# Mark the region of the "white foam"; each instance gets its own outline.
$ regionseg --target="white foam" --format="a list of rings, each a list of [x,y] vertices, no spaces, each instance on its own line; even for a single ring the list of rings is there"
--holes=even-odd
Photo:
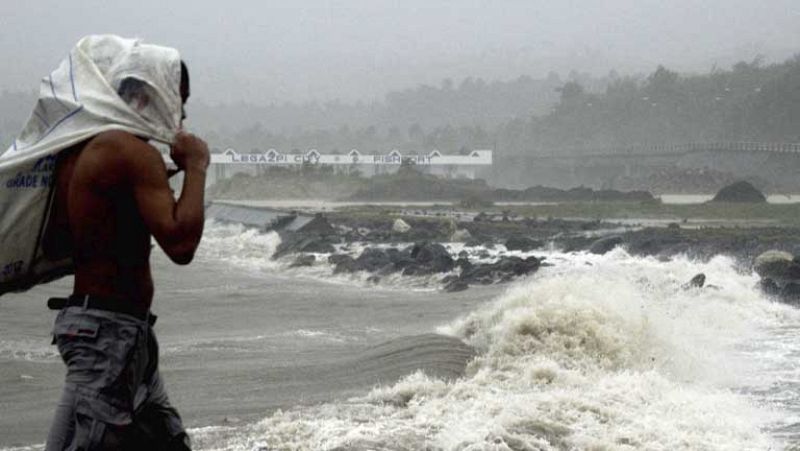
[[[502,296],[469,315],[439,329],[459,337],[476,347],[480,355],[469,365],[466,377],[448,383],[417,373],[392,386],[376,388],[364,396],[343,402],[279,412],[253,425],[194,432],[199,449],[233,450],[270,449],[457,449],[461,450],[552,449],[693,449],[748,450],[775,449],[781,445],[778,435],[768,433],[791,418],[779,403],[755,389],[789,383],[780,369],[787,353],[798,352],[799,346],[791,342],[794,332],[775,341],[775,328],[795,330],[800,321],[799,312],[763,299],[752,287],[756,277],[735,272],[731,259],[717,258],[702,264],[679,258],[669,262],[632,257],[619,250],[604,256],[551,254],[559,264],[513,286]],[[683,290],[680,286],[700,271],[719,289]]]
[[[41,362],[54,361],[60,358],[55,346],[51,345],[48,338],[34,339],[20,338],[18,339],[4,339],[0,340],[0,359],[17,360],[36,362]]]
[[[271,258],[275,251],[282,241],[276,232],[263,233],[255,229],[245,227],[238,224],[221,224],[209,219],[206,223],[202,244],[198,250],[198,256],[206,260],[226,262],[236,266],[254,271],[272,270],[281,266]]]
[[[197,253],[200,257],[210,261],[219,261],[253,272],[270,271],[272,275],[280,274],[291,277],[307,278],[322,281],[336,285],[356,286],[369,289],[433,291],[439,288],[441,279],[448,274],[435,274],[427,276],[407,276],[397,273],[378,276],[362,271],[347,273],[333,274],[334,266],[328,263],[329,254],[321,253],[309,253],[315,256],[316,261],[310,266],[291,268],[295,256],[291,254],[278,259],[271,258],[281,242],[280,236],[274,232],[264,233],[254,229],[235,224],[222,224],[209,219],[207,223],[202,245]],[[366,247],[388,248],[392,247],[403,248],[411,244],[403,243],[395,245],[381,244],[351,243],[347,245],[335,245],[337,253],[345,254],[357,258]]]

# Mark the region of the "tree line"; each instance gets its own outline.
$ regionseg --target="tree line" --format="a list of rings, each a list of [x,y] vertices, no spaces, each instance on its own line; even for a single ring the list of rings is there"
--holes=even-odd
[[[481,79],[445,80],[438,86],[423,85],[387,94],[382,101],[354,103],[334,101],[324,103],[257,105],[238,103],[218,105],[191,102],[188,106],[190,126],[205,136],[214,148],[233,147],[242,151],[272,148],[290,152],[315,148],[323,152],[344,153],[354,148],[369,152],[399,149],[404,152],[439,150],[451,154],[479,148],[494,148],[499,158],[502,154],[551,154],[608,151],[636,145],[653,145],[711,141],[800,142],[800,54],[782,63],[766,65],[759,58],[724,69],[715,68],[705,74],[681,74],[661,66],[649,75],[622,76],[613,72],[602,78],[574,72],[563,79],[554,72],[540,79],[524,76],[512,80],[487,82]],[[0,93],[0,145],[6,146],[21,127],[35,100],[35,93],[7,92]]]

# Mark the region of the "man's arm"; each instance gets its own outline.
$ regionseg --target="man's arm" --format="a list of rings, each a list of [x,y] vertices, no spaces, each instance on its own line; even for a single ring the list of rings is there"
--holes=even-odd
[[[167,171],[160,153],[156,149],[142,141],[132,137],[135,142],[130,142],[126,160],[126,175],[132,189],[140,213],[147,227],[158,243],[171,260],[178,264],[184,265],[190,263],[202,236],[204,221],[204,196],[206,169],[209,161],[208,151],[204,142],[192,135],[181,133],[172,149],[171,155],[180,169],[184,170],[183,188],[180,197],[176,203],[168,183]]]

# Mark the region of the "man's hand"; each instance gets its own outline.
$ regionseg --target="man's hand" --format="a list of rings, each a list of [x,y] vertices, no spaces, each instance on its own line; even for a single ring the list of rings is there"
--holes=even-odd
[[[188,132],[180,131],[176,136],[175,142],[170,149],[170,156],[173,161],[180,170],[185,170],[189,169],[205,171],[209,164],[210,160],[209,151],[207,145],[203,140]]]

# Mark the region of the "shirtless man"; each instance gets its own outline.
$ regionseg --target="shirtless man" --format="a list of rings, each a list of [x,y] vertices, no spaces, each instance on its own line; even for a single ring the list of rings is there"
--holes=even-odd
[[[158,369],[158,348],[152,328],[155,317],[150,312],[154,290],[149,261],[152,236],[174,263],[187,265],[192,259],[203,232],[205,172],[210,160],[205,142],[190,134],[180,131],[171,149],[170,157],[185,174],[181,196],[176,202],[168,183],[168,173],[160,152],[140,138],[121,131],[104,132],[60,154],[56,174],[55,202],[44,245],[47,254],[54,258],[72,254],[75,266],[74,292],[69,299],[51,299],[51,308],[61,308],[54,325],[54,340],[67,367],[65,386],[47,442],[47,451],[66,450],[116,450],[121,449],[188,450],[189,442],[178,413],[169,403]],[[181,95],[184,104],[189,95],[188,73],[182,64]]]

